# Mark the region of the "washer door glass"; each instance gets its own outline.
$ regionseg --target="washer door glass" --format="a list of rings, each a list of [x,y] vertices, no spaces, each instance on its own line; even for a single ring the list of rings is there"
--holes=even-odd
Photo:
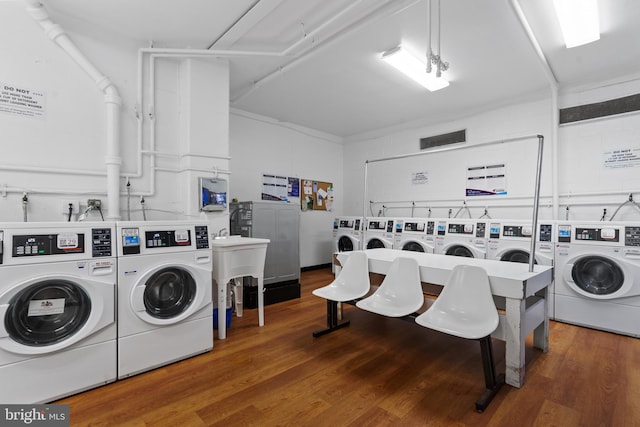
[[[27,287],[14,296],[9,302],[9,306],[4,319],[5,329],[13,340],[23,345],[41,347],[55,344],[65,340],[80,330],[89,318],[91,311],[91,300],[83,288],[77,284],[67,280],[51,279],[38,282]]]
[[[419,243],[415,242],[407,242],[404,246],[403,244],[402,250],[420,252],[424,252],[424,248]]]
[[[503,261],[523,263],[529,263],[529,254],[527,251],[515,249],[508,251],[502,256],[500,260]],[[535,260],[533,264],[538,264]]]
[[[621,268],[613,261],[607,258],[596,256],[586,256],[579,259],[573,266],[571,274],[574,282],[579,288],[589,293],[597,295],[608,295],[614,293],[620,289],[624,282],[624,274]]]
[[[195,280],[189,272],[179,267],[172,267],[159,270],[148,279],[145,285],[145,289],[143,299],[146,311],[153,317],[161,319],[168,319],[178,316],[188,309],[196,296],[197,288]]]
[[[340,252],[353,251],[354,249],[353,244],[351,239],[345,236],[342,236],[338,241],[338,249]]]
[[[367,244],[367,249],[385,248],[385,246],[383,242],[380,240],[375,238],[370,240],[369,241]]]
[[[474,258],[474,257],[471,251],[467,248],[463,246],[457,245],[455,245],[451,247],[446,251],[446,255]]]

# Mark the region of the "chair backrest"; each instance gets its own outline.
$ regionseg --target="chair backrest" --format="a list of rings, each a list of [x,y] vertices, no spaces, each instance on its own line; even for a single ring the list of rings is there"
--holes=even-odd
[[[412,312],[417,310],[424,304],[424,296],[421,285],[418,262],[415,259],[406,257],[397,257],[393,262],[388,272],[380,286],[374,295],[381,298],[386,301],[389,301],[398,306],[415,307]]]
[[[434,313],[447,312],[454,315],[462,322],[475,325],[475,328],[485,329],[487,336],[498,327],[499,316],[493,299],[488,276],[485,269],[477,266],[463,265],[456,265],[452,271],[441,293],[430,308]]]
[[[363,296],[370,291],[370,284],[368,264],[368,258],[365,252],[353,251],[355,252],[350,253],[342,269],[332,284],[334,286],[339,289],[349,290],[350,293],[361,294],[357,297]]]

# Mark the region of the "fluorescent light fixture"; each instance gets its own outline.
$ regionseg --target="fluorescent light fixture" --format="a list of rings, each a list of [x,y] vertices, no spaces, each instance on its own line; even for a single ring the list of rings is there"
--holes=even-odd
[[[399,46],[383,53],[381,57],[384,61],[393,66],[404,74],[431,91],[435,91],[443,88],[449,86],[449,82],[442,77],[436,78],[434,69],[431,73],[426,73],[426,63],[422,60],[401,46]]]
[[[598,0],[554,0],[554,5],[566,46],[568,48],[580,46],[600,39],[598,4]]]

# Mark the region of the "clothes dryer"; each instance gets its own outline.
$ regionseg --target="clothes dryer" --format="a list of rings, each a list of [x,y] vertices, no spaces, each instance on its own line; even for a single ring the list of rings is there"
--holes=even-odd
[[[558,234],[556,246],[555,275],[555,320],[636,337],[640,336],[640,223],[606,222],[591,222],[569,223],[560,221],[557,226]]]
[[[486,259],[488,228],[487,220],[473,219],[449,219],[447,220],[439,220],[437,226],[436,246],[435,253],[439,254]]]
[[[394,238],[396,227],[396,222],[393,218],[377,217],[371,217],[366,219],[366,227],[364,233],[364,249],[371,249],[382,248],[393,249]]]
[[[402,229],[396,231],[394,239],[394,248],[403,250],[427,253],[434,253],[435,246],[434,241],[435,221],[431,219],[421,218],[404,218],[396,221],[396,226],[400,225]]]
[[[334,220],[333,229],[334,252],[346,252],[360,249],[360,247],[363,231],[363,221],[361,217],[341,217]]]
[[[0,404],[21,404],[44,403],[115,381],[116,377],[117,336],[115,307],[117,271],[115,245],[115,224],[107,222],[68,223],[43,223],[0,223],[0,376],[2,384],[0,388]]]
[[[117,222],[118,254],[118,378],[124,378],[198,354],[211,350],[213,346],[212,263],[207,222],[174,221],[170,222]]]

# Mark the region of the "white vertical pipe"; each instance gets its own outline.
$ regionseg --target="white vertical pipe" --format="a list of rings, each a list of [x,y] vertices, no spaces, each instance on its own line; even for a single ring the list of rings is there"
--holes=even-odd
[[[431,43],[432,45],[431,37],[431,0],[427,0],[427,28],[428,32],[427,37],[427,65],[426,72],[431,74],[432,68],[431,61],[432,53]]]
[[[106,155],[105,162],[107,170],[107,194],[108,204],[107,219],[116,220],[120,218],[119,211],[119,180],[121,160],[119,156],[119,122],[120,108],[122,101],[113,83],[97,69],[75,45],[60,26],[52,22],[48,14],[39,0],[24,0],[27,11],[32,17],[43,29],[48,37],[55,42],[90,76],[105,95],[106,117]]]
[[[441,49],[441,8],[440,9],[441,4],[440,0],[437,0],[437,56],[438,60],[437,64],[436,77],[441,77],[441,66],[442,62]]]
[[[559,121],[558,98],[558,82],[528,22],[520,5],[517,0],[511,0],[510,3],[540,62],[543,67],[543,71],[550,87],[551,93],[551,106],[552,110],[551,114],[552,118],[551,129],[552,167],[552,187],[553,220],[558,219],[559,211],[558,163],[558,131]]]

